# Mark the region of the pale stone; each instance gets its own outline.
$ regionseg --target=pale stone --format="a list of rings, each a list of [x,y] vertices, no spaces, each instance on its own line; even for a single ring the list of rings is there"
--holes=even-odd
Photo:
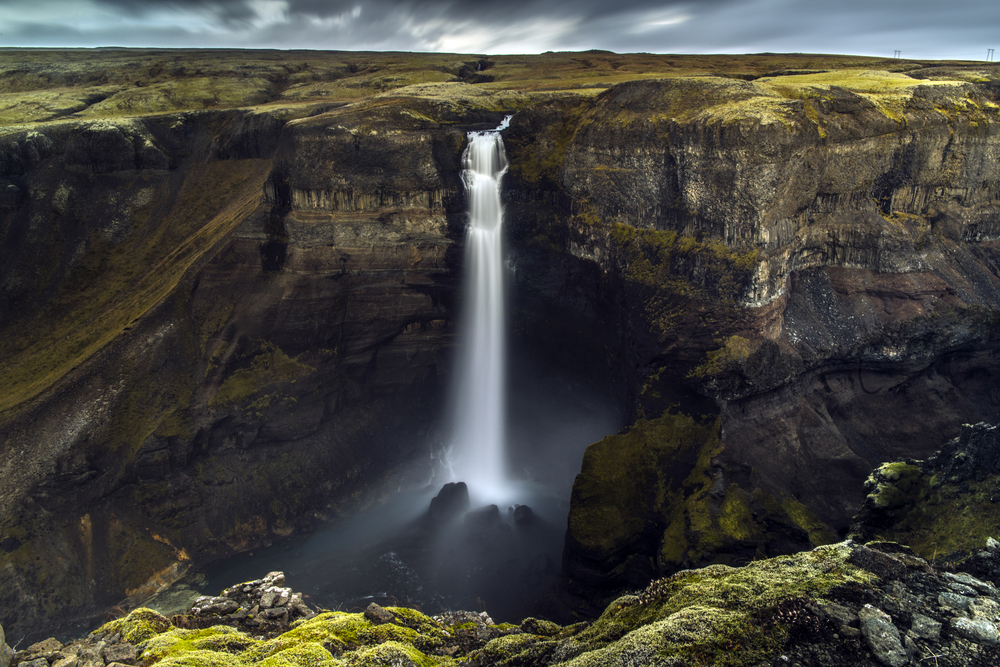
[[[879,662],[890,667],[903,667],[909,660],[907,653],[903,646],[898,630],[893,624],[890,616],[884,612],[867,604],[859,612],[861,632],[873,654]]]

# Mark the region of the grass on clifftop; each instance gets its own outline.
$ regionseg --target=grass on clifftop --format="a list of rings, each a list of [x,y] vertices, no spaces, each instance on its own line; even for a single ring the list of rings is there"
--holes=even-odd
[[[74,118],[133,116],[179,111],[257,106],[303,106],[348,103],[408,86],[463,81],[491,91],[520,91],[535,96],[555,93],[592,95],[615,84],[631,80],[670,77],[711,77],[760,81],[775,87],[779,81],[786,89],[817,85],[837,85],[867,93],[879,92],[872,87],[916,81],[899,73],[923,68],[920,62],[849,56],[785,54],[721,55],[617,54],[603,51],[565,52],[515,56],[377,52],[162,49],[7,49],[0,50],[0,127]],[[985,70],[966,73],[959,66],[954,73],[958,80],[987,80],[994,75]],[[858,81],[858,71],[878,70],[886,73],[872,81]]]

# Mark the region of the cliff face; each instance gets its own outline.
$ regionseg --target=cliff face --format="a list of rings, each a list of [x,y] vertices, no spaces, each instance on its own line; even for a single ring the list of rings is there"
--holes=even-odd
[[[882,461],[903,456],[924,456],[964,422],[995,418],[998,410],[996,383],[1000,189],[998,111],[994,87],[915,80],[933,72],[915,72],[904,94],[883,95],[797,82],[794,76],[748,82],[691,79],[636,82],[616,86],[586,105],[550,109],[547,123],[520,114],[511,125],[516,194],[532,203],[521,206],[522,224],[545,232],[527,243],[552,243],[603,267],[605,291],[617,295],[606,313],[621,333],[625,372],[637,375],[638,408],[652,418],[668,404],[689,414],[717,413],[718,440],[688,439],[689,455],[655,453],[677,434],[676,423],[654,438],[646,430],[608,451],[642,450],[635,462],[588,455],[577,481],[564,566],[571,587],[634,585],[648,576],[721,559],[723,563],[778,552],[844,532],[858,502],[840,492]],[[566,211],[562,224],[548,225],[530,209],[549,202]],[[645,479],[647,494],[612,491],[616,479]],[[530,161],[539,133],[553,162]],[[616,540],[598,527],[604,519],[625,527]],[[717,409],[707,409],[696,397],[713,398]]]
[[[71,122],[6,137],[3,154],[11,200],[4,212],[3,323],[7,355],[6,418],[2,426],[3,598],[15,629],[137,596],[181,574],[191,563],[253,548],[327,517],[355,512],[407,481],[427,480],[430,447],[435,445],[451,342],[457,252],[465,215],[459,178],[465,131],[454,124],[495,126],[500,112],[456,111],[404,96],[297,119],[279,113],[203,112],[136,121]]]
[[[858,506],[852,490],[884,459],[925,455],[967,421],[997,421],[1000,189],[997,89],[980,70],[804,74],[757,78],[692,77],[621,83],[599,93],[525,93],[454,83],[353,90],[352,74],[374,77],[378,67],[354,63],[300,84],[354,95],[300,104],[288,87],[279,105],[90,119],[72,117],[5,129],[0,141],[0,331],[4,384],[0,402],[0,600],[8,630],[110,604],[175,577],[191,563],[253,548],[326,517],[354,512],[409,480],[425,480],[447,382],[465,206],[459,177],[466,131],[493,127],[508,111],[518,111],[505,135],[512,168],[503,184],[515,285],[515,337],[557,367],[585,366],[581,375],[622,388],[620,402],[636,419],[630,430],[591,447],[574,491],[564,567],[573,605],[587,610],[604,594],[688,566],[786,552],[836,538]]]

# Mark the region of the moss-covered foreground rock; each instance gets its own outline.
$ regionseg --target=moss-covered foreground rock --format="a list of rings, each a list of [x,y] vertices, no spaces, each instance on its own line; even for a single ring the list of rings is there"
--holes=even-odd
[[[604,594],[595,613],[624,588],[644,585],[650,578],[671,574],[682,568],[716,564],[734,565],[832,542],[836,538],[808,509],[791,496],[777,496],[766,488],[742,488],[736,476],[725,471],[716,461],[724,449],[719,436],[719,421],[708,415],[698,419],[680,412],[668,411],[656,419],[639,419],[627,432],[605,438],[587,449],[580,474],[574,483],[564,571],[569,591],[579,591],[582,597]]]
[[[995,664],[1000,657],[1000,598],[995,584],[964,573],[939,571],[898,543],[872,542],[868,546],[848,541],[789,556],[753,562],[739,569],[718,564],[656,580],[642,591],[617,598],[596,621],[564,627],[530,617],[518,625],[494,623],[485,612],[448,612],[432,617],[411,608],[370,606],[363,612],[326,611],[279,628],[266,619],[253,631],[245,625],[261,612],[259,605],[222,614],[189,613],[168,619],[143,607],[94,631],[86,640],[64,645],[52,638],[15,654],[12,665],[59,665],[97,666],[121,660],[127,664],[204,667],[407,666],[466,665],[470,667],[650,665],[675,666],[716,665],[796,665],[859,666],[919,664],[932,657],[940,667]],[[1000,548],[987,548],[985,556],[1000,564]]]

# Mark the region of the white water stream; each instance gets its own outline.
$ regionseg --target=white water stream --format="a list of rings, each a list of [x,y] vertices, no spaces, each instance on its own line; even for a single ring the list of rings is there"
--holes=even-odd
[[[506,500],[510,493],[505,455],[506,369],[506,316],[504,263],[502,244],[503,213],[500,197],[500,183],[508,165],[500,132],[507,127],[509,117],[494,131],[469,133],[469,142],[465,152],[462,176],[469,202],[469,224],[466,244],[465,277],[466,290],[461,325],[463,339],[460,352],[453,427],[448,461],[453,481],[465,481],[472,496],[498,502]]]

